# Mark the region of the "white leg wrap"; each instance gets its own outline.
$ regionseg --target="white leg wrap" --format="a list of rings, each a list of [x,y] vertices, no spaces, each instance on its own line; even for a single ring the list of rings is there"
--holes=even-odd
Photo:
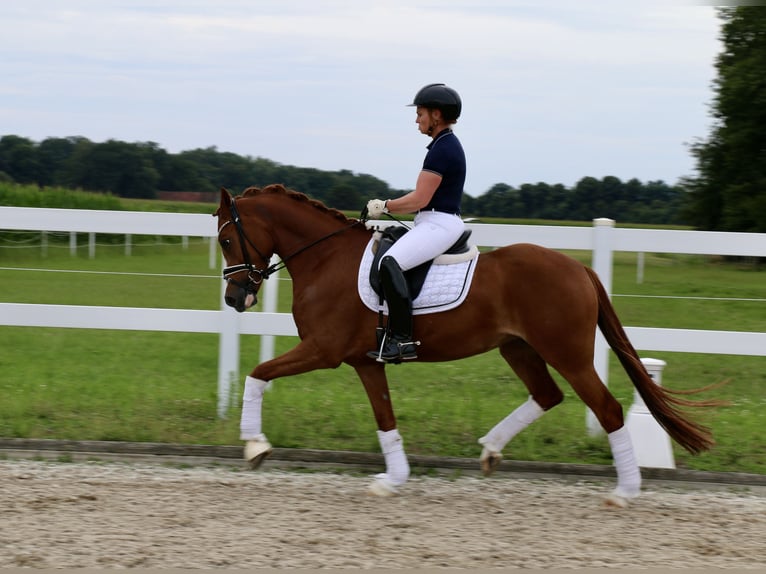
[[[268,382],[248,376],[245,378],[245,386],[243,396],[243,404],[240,425],[240,439],[247,440],[265,441],[266,439],[262,432],[261,423],[261,417],[263,394]]]
[[[397,493],[397,487],[401,486],[408,480],[410,469],[404,449],[402,439],[397,429],[387,431],[377,431],[378,437],[386,464],[386,472],[376,475],[375,481],[370,488],[371,493],[382,496],[389,496]]]
[[[509,441],[521,431],[539,418],[545,412],[534,399],[530,396],[527,401],[518,407],[510,414],[489,431],[485,436],[477,440],[488,451],[496,453],[500,453]]]
[[[640,493],[641,483],[641,479],[640,470],[635,457],[633,447],[627,427],[623,426],[618,430],[608,434],[608,438],[612,453],[617,475],[617,486],[613,494],[624,499],[629,499],[637,497]]]

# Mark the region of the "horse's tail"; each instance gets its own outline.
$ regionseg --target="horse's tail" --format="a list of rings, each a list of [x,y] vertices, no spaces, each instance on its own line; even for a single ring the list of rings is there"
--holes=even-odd
[[[607,342],[616,354],[626,372],[652,415],[674,440],[691,453],[696,454],[713,446],[714,442],[710,429],[688,418],[677,408],[681,406],[716,406],[724,403],[717,401],[692,401],[679,398],[676,394],[689,394],[707,390],[717,384],[681,393],[670,391],[655,383],[647,372],[632,344],[629,340],[602,283],[594,270],[585,267],[597,293],[599,306],[598,315],[598,325]]]

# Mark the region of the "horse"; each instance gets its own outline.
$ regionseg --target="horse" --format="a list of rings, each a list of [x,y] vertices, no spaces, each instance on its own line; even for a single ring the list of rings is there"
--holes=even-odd
[[[496,349],[528,390],[529,398],[477,441],[483,447],[478,465],[488,477],[502,460],[502,449],[519,432],[562,401],[563,394],[547,368],[557,371],[595,415],[607,435],[616,469],[617,485],[604,499],[607,504],[623,507],[640,494],[641,476],[620,405],[600,379],[594,367],[595,331],[598,326],[654,418],[678,444],[694,454],[710,448],[714,442],[709,429],[689,418],[680,407],[704,404],[677,396],[705,389],[674,392],[653,382],[629,340],[600,279],[592,269],[561,252],[528,243],[516,243],[478,254],[471,286],[461,305],[443,312],[420,314],[413,318],[414,331],[419,341],[417,362],[453,361]],[[375,476],[368,492],[381,496],[397,495],[409,476],[410,470],[390,396],[384,364],[368,357],[367,351],[375,347],[379,316],[361,302],[357,284],[360,262],[373,234],[362,217],[353,219],[304,194],[277,184],[248,188],[237,198],[223,187],[217,212],[218,240],[224,259],[225,303],[241,313],[255,304],[261,283],[277,270],[286,268],[293,281],[292,312],[301,342],[286,353],[257,365],[245,380],[240,428],[245,458],[255,470],[273,449],[260,425],[264,389],[270,381],[316,370],[334,368],[346,363],[356,371],[372,407],[386,471]],[[281,260],[270,263],[274,254]]]

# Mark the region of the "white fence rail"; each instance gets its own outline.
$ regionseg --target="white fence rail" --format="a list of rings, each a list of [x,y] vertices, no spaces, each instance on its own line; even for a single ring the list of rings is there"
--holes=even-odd
[[[218,415],[224,417],[229,407],[230,385],[239,379],[239,335],[297,336],[297,330],[290,313],[274,313],[276,281],[266,282],[264,298],[272,303],[269,311],[239,314],[224,305],[221,297],[221,310],[195,310],[0,303],[0,325],[215,333],[219,333]],[[611,293],[613,252],[619,251],[751,256],[766,257],[766,234],[706,232],[615,228],[613,220],[595,219],[593,227],[541,226],[483,224],[467,224],[473,231],[472,240],[476,245],[491,247],[520,242],[531,242],[555,249],[591,250],[593,254],[592,266],[604,282],[607,291]],[[216,237],[215,219],[209,215],[193,214],[26,208],[0,206],[0,230],[57,231],[209,237]],[[663,351],[766,356],[766,333],[625,327],[636,349]],[[604,382],[608,381],[608,347],[599,332],[597,339],[596,367]],[[597,425],[589,414],[588,429],[595,432]]]

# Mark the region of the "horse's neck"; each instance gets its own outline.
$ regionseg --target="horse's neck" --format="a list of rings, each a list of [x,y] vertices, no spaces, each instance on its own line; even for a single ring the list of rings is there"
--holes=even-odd
[[[305,274],[315,278],[316,269],[326,266],[330,259],[342,257],[350,251],[355,251],[354,245],[366,243],[369,237],[360,226],[352,226],[352,221],[344,222],[334,218],[331,214],[323,212],[311,205],[300,205],[301,209],[297,210],[288,204],[287,209],[272,212],[272,222],[275,244],[275,252],[286,264],[287,268],[294,280]]]
[[[280,212],[275,211],[271,212],[276,254],[284,259],[316,242],[323,243],[322,238],[331,234],[340,227],[330,219],[322,216],[322,212],[310,206],[300,206],[304,209],[297,210],[285,209]]]

